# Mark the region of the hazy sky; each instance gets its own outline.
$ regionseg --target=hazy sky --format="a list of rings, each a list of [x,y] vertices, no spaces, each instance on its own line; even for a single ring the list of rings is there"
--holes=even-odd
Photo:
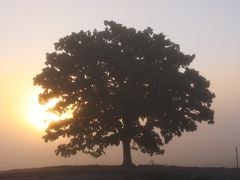
[[[235,166],[235,147],[238,146],[240,151],[240,72],[240,0],[183,0],[123,0],[119,1],[105,0],[90,0],[86,1],[76,0],[0,0],[0,126],[0,170],[16,168],[23,168],[70,164],[76,165],[85,164],[122,164],[122,147],[116,148],[109,148],[105,156],[95,159],[83,154],[79,154],[68,159],[55,156],[54,151],[56,146],[59,142],[45,144],[41,138],[45,131],[33,125],[29,119],[30,112],[34,108],[33,103],[36,98],[36,90],[33,86],[32,78],[44,67],[45,53],[53,51],[53,44],[61,37],[80,30],[103,29],[103,20],[112,20],[140,30],[151,26],[156,34],[162,32],[175,43],[179,44],[182,51],[188,54],[197,54],[192,66],[204,76],[211,81],[211,89],[216,95],[213,106],[215,113],[215,125],[201,124],[196,132],[186,133],[180,138],[176,138],[165,147],[165,155],[152,157],[139,153],[133,152],[133,161],[137,164],[145,164],[152,160],[156,163],[161,164],[189,166],[218,166],[231,167]]]

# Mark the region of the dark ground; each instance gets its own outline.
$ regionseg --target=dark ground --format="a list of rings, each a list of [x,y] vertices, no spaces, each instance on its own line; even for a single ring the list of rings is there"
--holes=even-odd
[[[50,167],[29,169],[25,169],[4,171],[0,171],[0,179],[9,180],[41,180],[45,179],[50,180],[99,180],[97,179],[104,180],[240,180],[240,169],[214,168],[204,168],[184,167],[162,166],[152,166],[138,166],[130,169],[117,166],[66,166]]]

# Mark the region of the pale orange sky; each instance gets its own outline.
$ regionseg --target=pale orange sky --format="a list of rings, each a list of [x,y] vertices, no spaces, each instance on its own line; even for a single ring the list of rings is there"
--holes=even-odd
[[[121,147],[110,148],[105,156],[95,159],[83,154],[79,154],[68,159],[61,158],[54,155],[55,146],[60,142],[45,144],[41,138],[45,130],[33,126],[28,119],[30,110],[29,105],[33,99],[34,89],[32,78],[44,68],[45,54],[53,50],[53,43],[65,35],[82,30],[103,29],[103,20],[113,20],[124,25],[142,30],[148,26],[152,27],[155,33],[162,32],[174,42],[180,44],[180,48],[187,54],[197,54],[192,66],[204,76],[211,81],[211,90],[217,94],[213,106],[215,113],[215,125],[201,124],[196,132],[186,133],[180,138],[176,138],[165,147],[165,155],[151,157],[139,153],[133,152],[133,161],[137,164],[143,164],[153,160],[159,164],[190,166],[218,166],[231,167],[235,166],[234,146],[240,147],[240,121],[239,117],[240,105],[240,87],[239,83],[240,73],[239,69],[240,65],[240,2],[236,0],[205,0],[196,2],[192,0],[181,1],[155,0],[134,0],[130,1],[92,0],[88,1],[74,0],[65,1],[61,0],[42,1],[30,0],[0,0],[0,21],[1,25],[0,34],[0,82],[1,86],[0,91],[0,170],[16,168],[25,168],[69,164],[79,165],[84,164],[122,164],[122,151]]]

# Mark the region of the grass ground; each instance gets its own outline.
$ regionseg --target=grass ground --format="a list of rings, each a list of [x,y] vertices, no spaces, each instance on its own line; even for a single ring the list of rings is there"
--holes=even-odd
[[[29,169],[25,169],[4,171],[0,171],[0,179],[9,180],[18,180],[16,179],[25,180],[41,180],[45,179],[50,180],[107,180],[240,180],[240,170],[235,169],[217,168],[204,168],[182,167],[154,166],[137,166],[133,168],[124,168],[117,166],[60,166],[56,167],[49,167]]]

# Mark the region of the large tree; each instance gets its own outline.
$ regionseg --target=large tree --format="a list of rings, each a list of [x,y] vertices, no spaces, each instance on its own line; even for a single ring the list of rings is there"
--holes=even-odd
[[[56,97],[59,101],[53,109],[54,113],[60,115],[70,111],[73,115],[63,120],[51,123],[48,127],[43,138],[46,142],[55,140],[61,137],[67,137],[69,141],[67,144],[59,144],[55,153],[67,157],[75,154],[79,151],[96,157],[101,156],[109,145],[123,145],[123,166],[132,166],[131,154],[130,150],[134,149],[151,155],[164,153],[163,145],[167,143],[175,136],[181,136],[184,131],[195,131],[199,122],[205,121],[210,124],[214,123],[213,118],[214,113],[211,107],[214,94],[209,91],[210,82],[189,66],[195,56],[187,55],[180,51],[179,45],[172,42],[162,34],[154,34],[152,29],[148,28],[142,31],[137,31],[133,28],[129,28],[111,21],[104,21],[105,29],[101,31],[81,31],[62,38],[55,45],[55,51],[46,55],[46,67],[34,79],[34,84],[42,87],[43,91],[39,96],[39,102],[43,104]]]

